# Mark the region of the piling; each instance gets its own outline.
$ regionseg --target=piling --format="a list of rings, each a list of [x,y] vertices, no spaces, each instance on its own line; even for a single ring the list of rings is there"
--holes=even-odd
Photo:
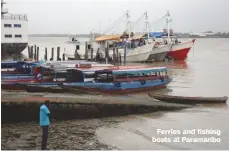
[[[119,53],[119,63],[121,66],[122,60],[121,53]]]
[[[52,48],[51,56],[50,61],[53,61],[54,57],[54,48]]]
[[[91,48],[91,62],[93,59],[93,48]]]
[[[96,53],[95,60],[96,61],[98,61],[99,53],[99,48],[98,48]]]
[[[28,57],[31,58],[31,50],[29,44],[28,47]]]
[[[33,46],[31,46],[31,50],[30,54],[32,55],[29,57],[33,59]]]
[[[47,54],[47,48],[45,48],[45,53],[44,57],[45,61],[47,61],[47,57],[48,59]]]
[[[37,47],[37,49],[36,60],[39,61],[39,47]]]
[[[57,47],[57,61],[61,60],[60,55],[60,47]]]
[[[116,60],[115,47],[113,47],[113,64],[116,65]]]
[[[62,60],[65,61],[65,53],[63,53],[62,56]]]
[[[88,60],[88,45],[86,41],[85,46],[85,60]]]
[[[33,59],[35,59],[36,61],[37,56],[36,58],[37,54],[37,48],[35,44],[34,49],[34,54]]]
[[[124,65],[126,65],[126,46],[124,49]]]
[[[117,47],[116,50],[116,60],[118,65],[120,61],[119,60],[119,51]]]
[[[108,48],[105,48],[105,63],[108,64]]]

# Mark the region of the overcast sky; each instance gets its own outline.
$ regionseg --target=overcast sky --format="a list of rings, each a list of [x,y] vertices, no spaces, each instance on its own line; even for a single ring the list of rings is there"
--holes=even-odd
[[[150,23],[151,22],[158,20],[166,14],[168,9],[173,20],[171,25],[175,32],[201,32],[209,30],[224,32],[229,32],[229,0],[3,0],[8,3],[5,6],[9,12],[14,13],[27,14],[29,21],[29,33],[32,34],[39,33],[37,34],[54,33],[64,33],[79,34],[88,33],[94,29],[97,33],[100,29],[101,33],[109,29],[116,20],[125,13],[126,9],[130,11],[130,21],[135,22],[146,10],[148,13]],[[153,24],[153,29],[158,30],[165,27],[165,21],[161,21]],[[124,30],[124,19],[121,26],[117,25],[113,32]],[[135,27],[143,30],[143,23],[142,27]],[[139,24],[135,26],[141,26],[140,22]]]

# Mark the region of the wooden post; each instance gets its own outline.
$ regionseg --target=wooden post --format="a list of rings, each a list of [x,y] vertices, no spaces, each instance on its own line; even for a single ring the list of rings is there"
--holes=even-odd
[[[124,65],[126,65],[126,56],[127,58],[126,53],[126,46],[124,49]]]
[[[28,58],[31,58],[31,50],[29,44],[28,47]]]
[[[62,58],[63,61],[65,61],[65,53],[63,53]]]
[[[30,56],[31,54],[30,58],[33,59],[33,46],[31,46],[31,51]]]
[[[119,64],[121,65],[122,61],[121,53],[119,53],[119,62],[120,60]]]
[[[48,57],[47,54],[47,48],[45,48],[45,53],[44,58],[46,62]]]
[[[93,55],[93,48],[91,48],[91,61],[93,61],[94,60]]]
[[[37,56],[36,60],[39,61],[39,47],[37,47],[37,51],[36,58]]]
[[[113,47],[113,63],[115,66],[116,62],[116,58],[115,51],[115,47]]]
[[[34,49],[34,54],[33,58],[36,60],[37,56],[36,58],[37,54],[37,48],[35,44]]]
[[[95,60],[95,61],[99,61],[97,60],[99,53],[99,48],[98,48],[96,53]]]
[[[61,60],[60,57],[60,47],[57,47],[57,61]]]
[[[117,47],[116,50],[116,59],[118,66],[120,62],[119,57],[119,52]]]
[[[105,63],[108,64],[108,48],[105,48]]]
[[[51,56],[50,61],[53,61],[54,57],[54,48],[52,48]]]
[[[86,41],[85,46],[85,60],[88,60],[88,45]]]

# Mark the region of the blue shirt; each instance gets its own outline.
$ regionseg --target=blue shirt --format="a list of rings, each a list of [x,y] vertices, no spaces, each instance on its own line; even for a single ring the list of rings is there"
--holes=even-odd
[[[50,114],[50,112],[46,105],[42,104],[44,105],[41,105],[40,110],[40,126],[49,126],[50,124],[50,120],[48,114]]]

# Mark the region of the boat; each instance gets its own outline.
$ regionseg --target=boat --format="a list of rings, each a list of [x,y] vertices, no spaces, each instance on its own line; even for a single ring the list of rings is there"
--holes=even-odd
[[[174,42],[171,47],[171,49],[168,53],[168,57],[173,59],[176,60],[185,60],[187,57],[189,52],[193,46],[196,40],[197,39],[192,39],[191,41],[183,42],[178,43]]]
[[[100,66],[90,67],[86,66],[82,67],[82,64],[78,64],[78,67],[72,68],[58,68],[54,66],[55,67],[50,69],[50,73],[49,78],[45,77],[45,74],[42,79],[38,79],[33,76],[26,78],[22,79],[22,77],[18,79],[7,79],[2,80],[1,87],[2,89],[9,90],[25,90],[29,92],[43,92],[60,93],[64,93],[65,91],[61,89],[58,85],[58,83],[62,82],[77,81],[78,75],[78,71],[84,72],[85,74],[86,81],[90,81],[90,77],[93,75],[96,70],[100,70],[108,68],[116,69],[112,66]]]
[[[225,96],[223,97],[191,97],[179,96],[163,95],[155,94],[151,94],[149,93],[148,95],[153,98],[157,99],[161,101],[172,103],[189,104],[205,104],[210,103],[208,104],[221,103],[226,103],[228,99],[229,98]]]
[[[164,29],[163,32],[152,32],[149,34],[151,38],[161,39],[163,41],[159,41],[162,43],[166,45],[171,45],[171,47],[167,54],[166,58],[168,59],[179,60],[185,60],[187,57],[189,52],[193,46],[196,40],[197,39],[192,39],[185,42],[178,41],[177,37],[175,36],[173,30],[170,29],[170,22],[173,20],[170,18],[170,14],[168,11],[167,14],[165,16],[167,27],[167,29]]]
[[[149,38],[149,32],[144,32],[139,34],[136,34],[130,31],[129,20],[128,22],[129,15],[128,11],[126,12],[127,24],[128,26],[126,31],[125,31],[121,34],[103,35],[97,36],[94,41],[91,41],[91,43],[93,50],[98,50],[102,51],[99,53],[104,54],[106,54],[106,49],[110,50],[112,51],[108,51],[108,53],[109,57],[114,59],[113,56],[113,50],[117,48],[118,48],[118,54],[115,55],[121,55],[121,59],[124,60],[126,59],[126,62],[144,62],[148,60],[151,53],[155,54],[156,58],[160,58],[161,56],[161,52],[157,52],[157,49],[153,51],[155,44],[155,42],[150,39]],[[146,20],[147,31],[148,31],[148,20],[147,11],[141,18],[145,16]],[[106,55],[101,55],[104,56]]]
[[[167,74],[167,68],[165,67],[159,67],[155,68],[149,68],[127,69],[114,69],[116,70],[111,69],[97,70],[95,73],[93,81],[88,82],[84,82],[84,78],[81,79],[81,82],[66,82],[59,84],[59,86],[70,91],[75,92],[95,93],[110,94],[123,94],[148,90],[152,90],[153,89],[166,87],[166,86],[171,80],[171,79]]]
[[[149,57],[148,60],[153,61],[158,61],[156,62],[164,61],[168,53],[171,49],[171,45],[164,45],[157,42],[155,45],[155,47],[154,47],[152,52]]]
[[[8,54],[16,54],[20,53],[27,47],[28,43],[28,19],[26,14],[23,15],[19,14],[10,14],[8,11],[8,9],[3,7],[6,3],[2,0],[1,1],[1,45],[1,52],[2,56],[4,56]]]

